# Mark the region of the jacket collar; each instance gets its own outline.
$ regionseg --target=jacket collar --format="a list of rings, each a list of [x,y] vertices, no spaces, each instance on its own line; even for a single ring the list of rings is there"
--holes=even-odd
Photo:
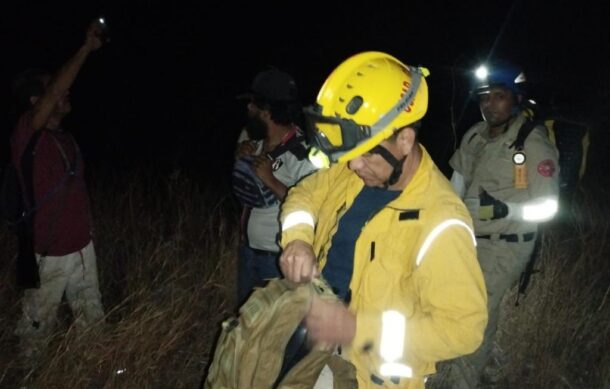
[[[422,156],[418,167],[413,177],[406,187],[398,197],[387,205],[389,207],[403,210],[410,209],[416,209],[421,208],[421,200],[425,198],[425,194],[430,182],[430,171],[436,168],[429,154],[423,145],[419,144]],[[351,206],[351,202],[364,186],[363,182],[352,170],[350,172],[352,176],[349,183],[349,189],[348,193],[352,194],[349,206]],[[349,169],[346,162],[344,168]]]

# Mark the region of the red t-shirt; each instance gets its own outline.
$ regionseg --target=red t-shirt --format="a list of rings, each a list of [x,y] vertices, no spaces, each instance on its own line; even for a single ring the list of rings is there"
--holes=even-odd
[[[60,256],[75,252],[85,247],[91,239],[91,226],[89,201],[84,180],[84,163],[74,139],[71,134],[58,130],[44,130],[36,144],[33,168],[33,183],[35,203],[37,208],[34,219],[34,245],[37,253],[53,256]],[[21,116],[14,130],[11,140],[12,161],[20,172],[21,167],[20,160],[34,131],[31,121],[31,113],[28,112]],[[69,175],[66,160],[74,171],[74,175]],[[64,159],[61,148],[65,154]]]

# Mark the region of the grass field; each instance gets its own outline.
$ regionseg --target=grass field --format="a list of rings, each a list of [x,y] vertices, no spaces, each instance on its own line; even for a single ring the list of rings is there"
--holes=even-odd
[[[4,225],[0,229],[0,310],[0,388],[199,388],[221,320],[234,311],[236,249],[238,241],[238,209],[222,183],[211,185],[198,184],[195,176],[176,171],[166,175],[149,173],[141,168],[110,179],[98,178],[90,188],[95,222],[95,235],[103,303],[107,313],[106,324],[97,329],[78,334],[71,325],[72,317],[66,304],[60,306],[57,331],[35,370],[17,360],[17,338],[12,334],[20,312],[20,292],[13,282],[15,241]],[[610,292],[609,249],[610,209],[606,203],[610,192],[592,179],[575,195],[576,201],[561,220],[548,226],[537,273],[519,307],[514,306],[515,290],[506,298],[504,320],[496,350],[497,359],[509,378],[511,388],[602,388],[610,382]]]

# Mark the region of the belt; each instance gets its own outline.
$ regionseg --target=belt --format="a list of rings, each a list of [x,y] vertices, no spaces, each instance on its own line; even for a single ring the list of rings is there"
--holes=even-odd
[[[275,256],[279,255],[279,252],[274,252],[260,249],[256,249],[248,246],[248,250],[249,249],[253,252],[258,255],[271,256]]]
[[[536,234],[535,232],[528,232],[530,233],[518,234],[510,234],[488,235],[477,235],[476,238],[485,239],[492,239],[496,237],[496,236],[500,239],[513,243],[520,242],[518,241],[527,242],[533,240]]]

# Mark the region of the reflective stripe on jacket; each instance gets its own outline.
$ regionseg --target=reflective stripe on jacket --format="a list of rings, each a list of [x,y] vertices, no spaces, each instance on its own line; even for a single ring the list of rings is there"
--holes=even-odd
[[[464,177],[465,191],[464,200],[473,199],[477,202],[483,190],[496,199],[506,203],[523,204],[532,200],[546,198],[555,198],[559,195],[558,152],[548,137],[546,128],[541,125],[536,126],[524,142],[524,152],[526,156],[527,188],[516,188],[514,184],[514,169],[513,156],[515,149],[511,147],[518,135],[519,130],[526,119],[525,114],[521,112],[504,133],[490,139],[488,123],[479,122],[466,132],[459,148],[450,159],[449,165]],[[474,215],[474,224],[477,235],[527,233],[537,230],[537,223],[516,218],[502,218],[480,221],[478,215]]]

